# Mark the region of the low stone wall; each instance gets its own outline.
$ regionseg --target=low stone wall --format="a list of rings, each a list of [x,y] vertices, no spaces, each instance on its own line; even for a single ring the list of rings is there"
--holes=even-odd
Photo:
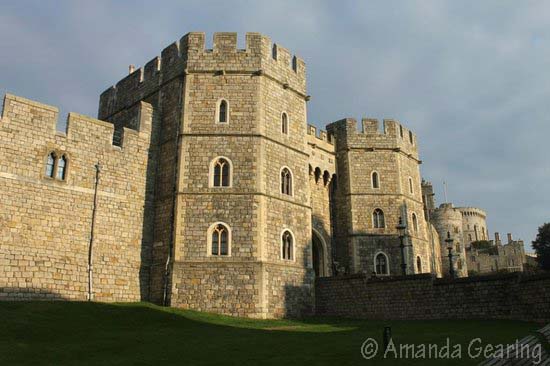
[[[363,275],[321,278],[316,280],[316,314],[323,315],[378,319],[415,319],[419,320],[436,319],[512,319],[542,322],[550,322],[550,274],[526,276],[519,273],[513,273],[454,279],[437,279],[428,274],[398,277],[376,278],[368,278]]]

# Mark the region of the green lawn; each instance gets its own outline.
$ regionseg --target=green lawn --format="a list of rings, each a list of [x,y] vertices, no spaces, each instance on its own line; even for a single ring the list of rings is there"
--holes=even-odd
[[[249,320],[160,307],[145,303],[114,304],[65,302],[0,302],[0,365],[217,365],[221,364],[254,365],[372,365],[476,364],[481,360],[401,360],[377,358],[367,361],[361,357],[360,348],[365,339],[372,337],[381,342],[383,326],[391,325],[395,343],[436,343],[444,346],[447,336],[453,344],[464,344],[463,353],[467,356],[467,345],[471,339],[479,337],[485,343],[510,343],[538,329],[541,325],[516,321],[388,321],[350,320],[331,318],[313,318],[299,321],[283,320]]]

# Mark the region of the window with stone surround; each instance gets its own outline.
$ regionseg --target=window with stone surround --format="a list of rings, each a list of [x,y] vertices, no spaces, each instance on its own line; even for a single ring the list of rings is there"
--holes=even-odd
[[[282,234],[281,241],[281,258],[284,260],[288,260],[293,261],[294,259],[294,238],[292,233],[288,230],[284,230]]]
[[[386,254],[382,252],[379,253],[375,255],[375,271],[377,275],[389,275],[388,258]]]
[[[282,133],[288,135],[289,131],[289,129],[288,116],[286,112],[283,112],[281,118],[281,127]]]
[[[208,254],[212,256],[230,256],[231,236],[231,232],[229,227],[226,223],[218,222],[210,226],[208,233],[208,244],[209,250]]]
[[[55,177],[54,176],[54,171],[56,158],[56,154],[54,152],[50,152],[47,157],[45,171],[45,176],[51,178]]]
[[[413,181],[412,177],[410,177],[408,178],[409,186],[409,190],[410,194],[413,194],[414,193],[413,186]]]
[[[422,261],[420,257],[421,256],[417,256],[417,273],[422,273]]]
[[[378,189],[380,188],[380,184],[379,173],[375,171],[373,171],[371,175],[371,185],[373,189]]]
[[[220,99],[218,102],[216,110],[216,122],[219,123],[228,123],[229,121],[229,106],[228,102],[224,99]]]
[[[287,195],[291,196],[293,195],[292,190],[293,189],[292,184],[292,174],[289,168],[285,167],[283,167],[280,173],[281,193]]]
[[[61,153],[54,151],[50,151],[46,157],[45,166],[44,177],[54,179],[60,181],[66,181],[67,176],[68,162],[68,158],[66,153]]]
[[[57,166],[57,179],[60,180],[65,180],[66,174],[67,163],[67,159],[65,155],[63,155],[58,159]]]
[[[232,187],[232,163],[228,158],[224,157],[217,157],[212,161],[210,169],[210,187]]]
[[[417,215],[414,213],[412,213],[412,217],[413,229],[415,233],[418,233],[418,224]]]
[[[375,209],[372,215],[373,225],[374,228],[385,228],[385,219],[383,211],[381,209],[377,208],[378,209]]]

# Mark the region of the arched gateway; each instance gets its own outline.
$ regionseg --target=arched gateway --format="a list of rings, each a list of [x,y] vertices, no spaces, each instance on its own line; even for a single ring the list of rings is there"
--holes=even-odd
[[[321,235],[314,230],[312,233],[312,254],[313,268],[315,272],[315,277],[323,277],[328,275],[326,269],[326,254],[324,241]]]

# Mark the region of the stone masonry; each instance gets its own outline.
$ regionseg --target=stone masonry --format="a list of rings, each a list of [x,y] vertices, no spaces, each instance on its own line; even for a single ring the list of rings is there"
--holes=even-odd
[[[433,221],[425,215],[417,135],[396,120],[362,119],[360,132],[355,119],[347,118],[329,124],[324,132],[307,123],[306,67],[304,61],[260,33],[246,33],[245,49],[237,49],[237,33],[215,33],[212,49],[205,49],[205,33],[191,32],[169,46],[141,68],[130,67],[130,74],[100,94],[98,120],[70,112],[66,132],[56,131],[58,109],[7,93],[0,122],[0,299],[62,299],[110,301],[148,301],[181,308],[258,318],[298,316],[314,312],[316,278],[350,274],[383,278],[402,273],[441,275],[445,272],[445,233],[450,230],[459,239],[464,229],[461,212],[454,210],[457,224],[449,226],[449,219],[432,206]],[[464,241],[456,248],[465,264],[459,275],[467,275]]]

